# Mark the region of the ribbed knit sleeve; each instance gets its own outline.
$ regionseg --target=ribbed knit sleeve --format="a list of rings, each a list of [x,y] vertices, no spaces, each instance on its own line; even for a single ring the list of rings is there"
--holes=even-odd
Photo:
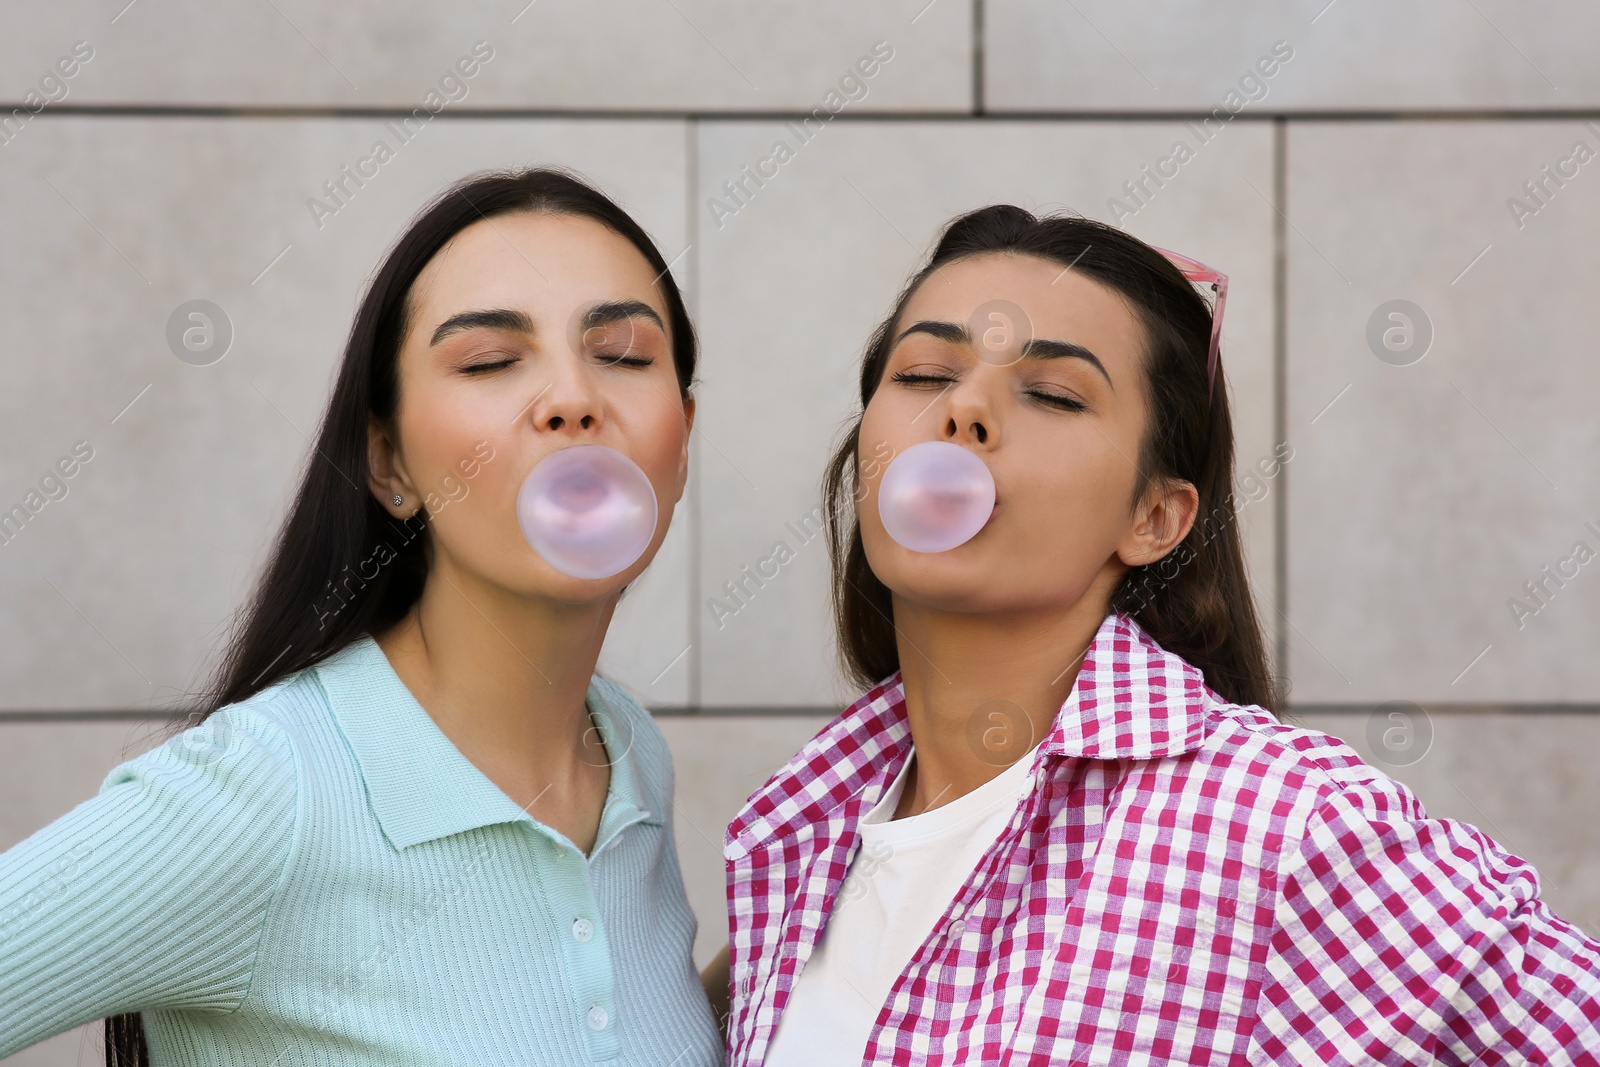
[[[158,1008],[229,1012],[239,1007],[250,987],[255,953],[265,919],[294,847],[298,798],[294,751],[283,728],[246,704],[229,706],[150,752],[115,767],[94,797],[0,856],[0,1058],[81,1024],[122,1012]]]

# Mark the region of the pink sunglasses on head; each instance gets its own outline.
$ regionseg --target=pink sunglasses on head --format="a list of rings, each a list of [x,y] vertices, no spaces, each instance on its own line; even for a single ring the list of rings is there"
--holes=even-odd
[[[1216,295],[1212,309],[1212,329],[1207,360],[1208,388],[1208,404],[1214,392],[1214,381],[1219,352],[1220,334],[1228,288],[1228,276],[1193,259],[1155,246],[1150,246],[1163,255],[1179,269],[1186,279],[1192,282],[1211,285]]]

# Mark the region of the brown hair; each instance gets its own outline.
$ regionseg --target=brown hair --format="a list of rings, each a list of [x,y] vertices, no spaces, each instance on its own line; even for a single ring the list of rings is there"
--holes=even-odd
[[[1223,372],[1219,361],[1214,401],[1208,403],[1207,359],[1212,316],[1206,301],[1163,254],[1113,226],[1077,216],[1036,216],[1014,205],[992,205],[962,215],[948,224],[927,264],[915,274],[867,345],[858,383],[863,412],[878,387],[891,346],[895,326],[914,291],[938,268],[965,256],[1007,252],[1038,257],[1077,271],[1118,293],[1132,305],[1145,333],[1144,369],[1149,408],[1148,429],[1140,451],[1134,501],[1156,480],[1179,479],[1192,483],[1199,493],[1199,517],[1183,540],[1158,562],[1130,569],[1111,598],[1111,610],[1128,614],[1162,646],[1202,671],[1208,685],[1227,701],[1279,711],[1280,696],[1270,667],[1245,568],[1233,495],[1234,440]],[[832,601],[839,648],[849,678],[868,688],[900,669],[890,593],[868,566],[855,509],[861,413],[856,414],[824,475],[823,499],[833,571]]]

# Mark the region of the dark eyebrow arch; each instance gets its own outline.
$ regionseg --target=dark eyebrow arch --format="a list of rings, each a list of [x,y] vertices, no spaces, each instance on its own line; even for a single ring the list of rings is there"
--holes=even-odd
[[[1023,347],[1023,358],[1045,360],[1065,358],[1075,358],[1084,360],[1094,367],[1114,390],[1114,384],[1100,360],[1088,349],[1076,343],[1036,338],[1025,343]]]
[[[635,317],[644,317],[654,321],[665,334],[666,326],[659,314],[646,303],[637,300],[604,301],[595,305],[586,313],[584,320],[585,329],[606,325]]]
[[[1100,360],[1089,349],[1071,342],[1034,338],[1024,343],[1021,358],[1039,360],[1074,358],[1084,360],[1093,366],[1114,390],[1114,383]],[[911,324],[895,338],[895,345],[911,333],[925,333],[954,344],[970,344],[971,340],[968,329],[962,324],[930,320],[924,320]]]
[[[923,320],[912,324],[900,333],[894,340],[895,345],[912,333],[926,333],[945,341],[956,344],[966,344],[970,342],[970,336],[965,326],[952,323],[932,320]]]
[[[470,329],[483,328],[530,334],[535,333],[534,325],[529,316],[520,311],[502,308],[477,310],[460,313],[449,318],[439,325],[433,333],[430,346],[436,345],[447,336]]]

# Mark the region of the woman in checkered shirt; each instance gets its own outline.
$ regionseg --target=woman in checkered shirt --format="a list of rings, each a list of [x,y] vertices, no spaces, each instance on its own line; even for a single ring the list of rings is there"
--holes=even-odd
[[[827,475],[838,640],[850,674],[866,691],[746,802],[725,836],[732,938],[728,1049],[733,1067],[997,1064],[1600,1064],[1600,945],[1548,910],[1533,868],[1466,823],[1428,817],[1416,797],[1330,735],[1283,725],[1238,536],[1232,420],[1216,352],[1226,277],[1100,223],[995,205],[955,219],[869,344],[860,376],[862,410]],[[876,506],[880,477],[894,455],[925,441],[949,441],[981,457],[996,482],[996,508],[976,536],[947,552],[917,553],[889,538]],[[1283,445],[1256,467],[1269,480],[1293,453]],[[1216,288],[1215,315],[1191,282]]]

